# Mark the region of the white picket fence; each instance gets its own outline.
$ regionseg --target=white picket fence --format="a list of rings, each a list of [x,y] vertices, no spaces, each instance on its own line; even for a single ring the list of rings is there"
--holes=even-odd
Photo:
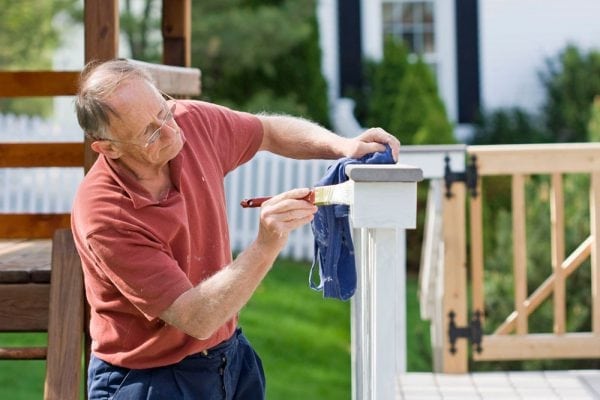
[[[239,252],[246,248],[255,238],[258,230],[259,209],[243,209],[239,204],[243,198],[271,195],[297,187],[310,187],[321,177],[331,161],[322,160],[300,161],[287,159],[267,153],[259,153],[254,159],[229,174],[226,178],[226,187],[228,215],[232,248],[233,252]],[[0,185],[3,189],[0,198],[0,213],[16,212],[21,213],[61,213],[70,211],[77,186],[83,177],[82,168],[19,168],[17,169],[0,169]],[[297,260],[313,260],[313,235],[308,225],[291,233],[287,246],[282,251],[283,256]]]
[[[242,209],[239,204],[243,198],[272,195],[297,187],[311,187],[318,181],[332,161],[328,160],[312,160],[302,161],[288,159],[264,152],[260,152],[250,161],[228,175],[225,182],[226,186],[228,214],[232,250],[237,253],[246,248],[255,239],[258,229],[259,211],[255,209]],[[0,213],[62,213],[70,211],[76,190],[83,177],[82,168],[12,168],[0,170]],[[0,142],[47,141],[78,140],[60,135],[61,129],[56,127],[53,122],[37,118],[17,117],[0,115]],[[291,234],[287,245],[282,252],[282,256],[298,260],[310,261],[313,257],[313,238],[310,226],[305,226]],[[27,141],[20,135],[15,132],[27,132]],[[80,131],[73,133],[81,135]]]
[[[38,116],[31,117],[22,115],[0,114],[0,142],[48,142],[75,141],[83,139],[83,134],[76,121],[72,107],[70,97],[55,100],[55,117],[48,119],[42,118]]]
[[[232,248],[234,252],[242,250],[248,246],[256,236],[258,228],[259,214],[259,209],[242,209],[239,204],[241,200],[245,198],[272,195],[298,187],[311,187],[323,176],[328,166],[332,164],[332,160],[293,160],[277,156],[270,153],[260,152],[251,161],[235,170],[227,176],[226,181],[227,204]],[[313,260],[314,242],[310,226],[306,225],[290,234],[288,242],[280,255],[297,260]]]

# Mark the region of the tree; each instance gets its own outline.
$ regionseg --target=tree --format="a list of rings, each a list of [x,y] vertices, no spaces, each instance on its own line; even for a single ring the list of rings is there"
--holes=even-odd
[[[546,61],[545,69],[539,74],[546,92],[546,99],[543,109],[543,115],[547,128],[556,142],[586,142],[587,125],[590,117],[590,107],[595,96],[600,93],[600,52],[594,51],[583,53],[573,45],[569,45],[555,57]]]
[[[367,75],[363,81],[366,82],[364,98],[367,104],[366,122],[367,126],[375,126],[388,127],[391,125],[392,113],[398,97],[399,83],[403,76],[405,76],[408,68],[408,54],[407,50],[404,46],[396,44],[393,40],[387,39],[384,44],[384,51],[383,60],[378,63],[369,60],[364,70]]]
[[[141,5],[141,10],[136,10],[133,5],[131,0],[125,0],[120,19],[120,25],[129,46],[130,55],[133,59],[151,62],[159,62],[161,58],[160,25],[160,4],[155,0],[145,0]]]
[[[590,118],[588,125],[588,140],[591,142],[600,142],[600,95],[595,97],[595,98],[593,103],[591,107]]]
[[[453,130],[446,113],[444,105],[437,92],[437,87],[431,71],[427,65],[419,58],[415,63],[409,64],[406,72],[400,83],[391,117],[390,132],[395,132],[397,137],[405,143],[420,144],[443,144],[454,143]]]
[[[56,25],[54,19],[58,13],[72,9],[78,0],[24,0],[20,1],[0,0],[0,33],[0,70],[30,70],[51,69],[53,52],[60,43],[60,30]],[[46,115],[51,109],[51,103],[49,99],[0,99],[0,110],[4,113],[10,112],[18,114],[39,115]]]
[[[320,53],[314,0],[299,2],[292,0],[215,0],[211,1],[194,1],[192,9],[194,23],[192,27],[192,64],[203,71],[203,98],[249,111],[285,112],[302,115],[328,126],[328,111],[325,81],[320,71]]]
[[[379,63],[367,62],[364,70],[368,72],[365,79],[367,83],[358,102],[366,102],[366,114],[363,118],[368,126],[379,126],[394,134],[403,144],[441,144],[454,143],[453,130],[446,113],[445,107],[437,92],[437,85],[430,69],[419,56],[414,61],[409,62],[415,56],[409,55],[404,45],[388,38],[385,42],[383,59]]]
[[[535,143],[546,142],[551,139],[539,122],[539,118],[518,107],[511,108],[497,109],[490,112],[480,112],[474,126],[474,134],[470,141],[470,144],[482,145],[491,144],[508,144]]]

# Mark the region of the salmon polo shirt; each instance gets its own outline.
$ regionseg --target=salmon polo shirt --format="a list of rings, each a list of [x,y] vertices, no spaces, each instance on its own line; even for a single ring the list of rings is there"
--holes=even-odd
[[[214,346],[231,336],[237,324],[237,316],[231,319],[206,340],[199,340],[160,320],[158,316],[182,294],[217,272],[232,261],[227,223],[224,187],[224,175],[248,160],[257,152],[262,140],[262,125],[258,117],[205,102],[180,100],[174,118],[181,129],[184,141],[183,149],[170,163],[170,173],[174,188],[164,200],[157,201],[119,164],[101,155],[85,177],[76,195],[72,212],[72,227],[77,248],[82,260],[87,299],[91,307],[90,333],[92,338],[92,351],[99,358],[114,365],[135,369],[163,366],[178,362],[187,356]]]

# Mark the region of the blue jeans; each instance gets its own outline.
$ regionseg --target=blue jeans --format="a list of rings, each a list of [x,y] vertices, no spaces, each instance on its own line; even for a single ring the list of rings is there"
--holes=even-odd
[[[177,364],[161,367],[145,369],[130,369],[114,366],[92,355],[88,371],[88,400],[121,400],[125,399],[156,400],[161,399],[175,400],[179,399],[186,400],[253,400],[265,398],[265,378],[261,360],[242,333],[238,328],[231,338],[209,350],[207,355],[200,353],[189,356]]]

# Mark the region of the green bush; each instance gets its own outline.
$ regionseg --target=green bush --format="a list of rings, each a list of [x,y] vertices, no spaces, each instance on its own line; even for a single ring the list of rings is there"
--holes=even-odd
[[[0,0],[0,25],[2,34],[0,36],[0,70],[45,70],[52,69],[52,59],[54,52],[60,45],[60,31],[54,20],[59,13],[71,10],[77,0],[24,0],[17,2],[6,0]],[[0,112],[20,115],[39,116],[47,117],[51,114],[53,105],[51,98],[0,98]]]
[[[555,57],[546,61],[545,69],[539,74],[546,93],[546,98],[542,113],[547,130],[551,133],[554,142],[582,142],[586,141],[587,126],[590,118],[590,106],[595,98],[600,92],[600,52],[596,51],[584,53],[573,45],[569,45]]]
[[[437,88],[431,70],[422,60],[418,59],[414,64],[409,64],[405,74],[400,81],[399,87],[394,100],[394,106],[392,110],[389,131],[394,132],[404,143],[421,144],[441,144],[454,143],[453,130],[446,113],[444,105],[437,93]]]
[[[600,95],[596,96],[591,108],[590,116],[590,120],[588,124],[588,140],[591,142],[600,142]]]
[[[329,115],[326,83],[321,73],[321,56],[318,38],[318,27],[315,11],[315,0],[300,2],[289,0],[214,0],[210,1],[194,1],[192,9],[194,21],[202,21],[192,25],[192,64],[203,71],[203,99],[250,111],[262,111],[276,113],[285,112],[307,117],[328,127]]]
[[[413,56],[409,55],[404,45],[390,39],[385,40],[383,59],[379,62],[365,61],[365,84],[359,93],[353,94],[357,102],[357,117],[364,125],[381,127],[394,135],[404,144],[440,144],[455,143],[452,126],[448,119],[444,105],[437,92],[437,85],[430,69],[419,56],[411,63]]]
[[[546,142],[551,139],[539,122],[539,118],[518,107],[513,108],[498,109],[488,112],[480,112],[474,124],[474,132],[473,136],[470,140],[470,144],[482,145],[495,144],[508,144],[535,143]]]

